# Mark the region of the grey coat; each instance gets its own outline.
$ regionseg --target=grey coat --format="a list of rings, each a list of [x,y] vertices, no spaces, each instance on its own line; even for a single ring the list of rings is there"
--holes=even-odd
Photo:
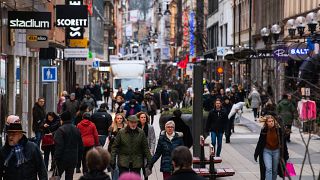
[[[156,140],[154,128],[152,125],[148,124],[148,136],[147,138],[148,142],[148,146],[152,155],[153,155],[155,150]]]
[[[247,98],[251,99],[251,108],[259,108],[260,104],[261,106],[261,102],[260,93],[259,95],[258,91],[254,90],[249,94],[249,97]]]

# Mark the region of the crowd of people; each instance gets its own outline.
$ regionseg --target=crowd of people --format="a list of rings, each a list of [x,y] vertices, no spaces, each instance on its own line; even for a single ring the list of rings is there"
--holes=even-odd
[[[193,177],[200,180],[192,170],[192,158],[189,149],[193,144],[193,138],[189,126],[182,120],[180,107],[187,108],[192,106],[193,95],[192,85],[181,81],[170,86],[164,86],[157,97],[149,91],[140,91],[129,86],[125,94],[120,86],[114,97],[109,83],[106,79],[102,84],[91,83],[81,89],[77,83],[74,93],[68,94],[65,90],[59,100],[56,112],[46,112],[44,98],[38,98],[33,108],[33,120],[32,127],[35,137],[28,139],[24,134],[19,117],[11,115],[7,118],[6,137],[6,143],[0,152],[0,166],[3,170],[0,176],[6,179],[48,179],[47,171],[53,171],[55,175],[60,176],[65,172],[65,180],[73,179],[74,172],[84,174],[80,179],[118,179],[129,177],[140,176],[140,170],[145,180],[152,172],[153,166],[161,156],[160,170],[163,174],[163,179],[179,179],[179,177]],[[256,88],[252,88],[250,93],[245,91],[241,85],[224,88],[222,84],[214,82],[204,84],[203,103],[203,110],[209,112],[206,120],[205,131],[210,133],[214,156],[221,157],[223,133],[226,138],[226,143],[230,143],[230,138],[234,130],[234,124],[240,116],[244,105],[250,106],[253,111],[254,119],[258,121],[260,116],[264,116],[265,124],[262,129],[254,156],[255,161],[259,158],[261,173],[261,179],[273,180],[281,170],[277,171],[278,164],[287,161],[289,157],[286,143],[290,141],[290,132],[295,113],[295,105],[290,95],[285,94],[280,102],[276,105],[269,94],[264,92],[260,94]],[[176,108],[172,117],[165,124],[164,128],[157,141],[153,124],[157,109],[167,110],[171,108]],[[111,174],[111,178],[104,172],[107,167]],[[98,108],[98,101],[104,101]],[[110,112],[115,112],[113,119]],[[51,165],[49,166],[50,153],[51,155]],[[26,173],[25,168],[31,170]],[[44,157],[42,157],[41,150],[43,151]]]

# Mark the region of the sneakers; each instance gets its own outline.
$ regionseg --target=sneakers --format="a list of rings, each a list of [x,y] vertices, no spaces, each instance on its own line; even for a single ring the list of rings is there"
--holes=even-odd
[[[80,168],[76,168],[76,173],[81,173],[81,172]]]

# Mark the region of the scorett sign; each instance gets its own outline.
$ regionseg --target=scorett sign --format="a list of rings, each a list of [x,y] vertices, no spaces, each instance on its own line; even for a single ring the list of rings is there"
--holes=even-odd
[[[54,24],[58,27],[88,27],[88,15],[87,6],[85,5],[56,5],[56,24]]]
[[[49,12],[40,12],[22,11],[8,11],[8,16],[9,28],[16,29],[51,29],[51,13]]]

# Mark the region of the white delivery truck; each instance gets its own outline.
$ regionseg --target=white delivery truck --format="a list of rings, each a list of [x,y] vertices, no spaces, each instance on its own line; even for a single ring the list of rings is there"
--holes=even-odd
[[[133,89],[137,88],[141,89],[145,88],[145,73],[146,65],[144,60],[123,60],[115,58],[110,58],[110,63],[113,92],[115,96],[117,92],[119,87],[121,86],[124,92],[125,94],[130,85]]]

